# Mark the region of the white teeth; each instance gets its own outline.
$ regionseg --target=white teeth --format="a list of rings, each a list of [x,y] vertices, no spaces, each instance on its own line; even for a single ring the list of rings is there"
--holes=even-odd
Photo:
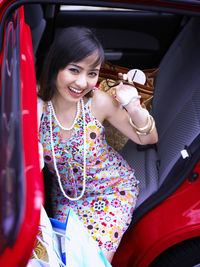
[[[83,92],[83,90],[78,90],[71,87],[70,86],[70,90],[74,92],[79,94]]]

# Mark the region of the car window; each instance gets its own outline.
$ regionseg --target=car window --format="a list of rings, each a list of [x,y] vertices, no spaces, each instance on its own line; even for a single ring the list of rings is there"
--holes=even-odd
[[[162,12],[134,9],[127,9],[104,7],[84,6],[62,5],[59,10],[56,10],[54,20],[51,25],[54,31],[52,35],[45,38],[47,40],[54,40],[61,30],[69,26],[82,25],[90,28],[94,30],[97,37],[103,45],[105,53],[105,58],[113,64],[122,66],[124,67],[145,69],[154,68],[158,66],[161,59],[179,30],[182,19],[182,16]],[[44,54],[46,51],[46,42],[43,46]]]
[[[0,172],[0,209],[1,214],[0,221],[0,233],[1,235],[0,250],[1,254],[6,246],[12,246],[16,239],[21,221],[22,217],[24,198],[23,171],[22,142],[21,116],[20,91],[20,66],[19,49],[20,51],[19,42],[19,15],[17,10],[8,19],[5,27],[4,36],[4,45],[1,56],[2,60],[1,64],[2,68],[1,72],[0,97],[0,145],[1,149]]]
[[[60,8],[61,12],[63,9],[63,11],[65,10],[70,11],[68,10],[75,11],[75,10],[78,11],[78,10],[85,11],[83,10],[88,11],[133,11],[133,9],[116,8],[107,7],[93,6],[88,6],[72,5],[61,5]]]

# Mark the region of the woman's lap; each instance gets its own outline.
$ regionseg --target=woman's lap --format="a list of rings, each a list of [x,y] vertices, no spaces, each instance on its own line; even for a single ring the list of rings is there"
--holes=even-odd
[[[59,205],[54,205],[54,218],[64,222],[66,218],[69,207],[73,209],[79,217],[88,231],[101,248],[103,250],[115,252],[119,244],[124,233],[130,224],[133,212],[136,203],[138,191],[135,189],[129,192],[128,190],[106,195],[83,198],[77,201],[70,201],[64,198],[60,200]]]

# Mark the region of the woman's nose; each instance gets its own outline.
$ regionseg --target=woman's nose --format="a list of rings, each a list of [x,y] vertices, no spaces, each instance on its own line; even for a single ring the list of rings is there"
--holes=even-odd
[[[84,89],[87,85],[87,76],[85,74],[82,74],[78,75],[78,76],[76,80],[76,85],[81,88]]]

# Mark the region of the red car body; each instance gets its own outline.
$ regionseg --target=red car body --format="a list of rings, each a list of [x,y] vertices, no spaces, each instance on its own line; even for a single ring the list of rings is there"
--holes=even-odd
[[[170,247],[180,242],[200,235],[200,201],[199,197],[200,187],[200,181],[199,179],[192,183],[188,179],[178,190],[162,203],[145,215],[133,228],[127,236],[123,240],[116,254],[114,261],[116,267],[131,266],[138,266],[142,267],[147,266],[161,253]],[[199,174],[200,170],[200,161],[193,171]]]
[[[37,104],[36,83],[33,53],[31,43],[31,37],[30,30],[24,22],[23,8],[21,8],[19,13],[20,19],[19,23],[20,25],[20,53],[21,83],[21,104],[22,108],[21,112],[22,124],[23,146],[24,170],[25,198],[25,202],[24,213],[17,239],[13,247],[7,247],[6,249],[0,258],[0,266],[25,266],[29,258],[33,248],[36,234],[38,230],[38,226],[40,215],[40,209],[43,202],[43,187],[42,176],[40,170],[38,156],[37,125],[36,102]],[[4,55],[5,43],[1,54],[1,64],[4,59]],[[6,9],[6,1],[1,1],[1,7],[5,7],[4,12]],[[8,24],[5,27],[11,28],[15,25]]]
[[[170,247],[180,242],[200,235],[200,179],[198,178],[194,181],[190,181],[189,176],[182,186],[166,200],[150,211],[138,221],[130,231],[125,235],[113,260],[113,266],[119,267],[132,266],[147,267],[157,256]],[[40,206],[43,201],[43,184],[42,177],[39,166],[37,137],[37,104],[36,83],[31,35],[29,27],[25,24],[23,11],[23,7],[19,8],[20,38],[20,48],[21,88],[22,95],[21,100],[22,108],[21,112],[22,124],[23,148],[24,166],[24,178],[26,199],[23,219],[21,225],[16,242],[13,247],[7,247],[0,256],[0,266],[25,266],[30,256],[35,240],[40,212]],[[193,4],[178,4],[178,1],[112,1],[110,0],[106,2],[115,3],[122,2],[149,5],[153,5],[190,10],[196,12],[200,12],[200,6]],[[0,3],[0,21],[2,22],[7,10],[15,1],[2,0]],[[200,161],[192,172],[199,176],[200,172]],[[3,61],[5,46],[4,42],[0,57],[0,64]],[[5,22],[4,28],[9,27]]]

